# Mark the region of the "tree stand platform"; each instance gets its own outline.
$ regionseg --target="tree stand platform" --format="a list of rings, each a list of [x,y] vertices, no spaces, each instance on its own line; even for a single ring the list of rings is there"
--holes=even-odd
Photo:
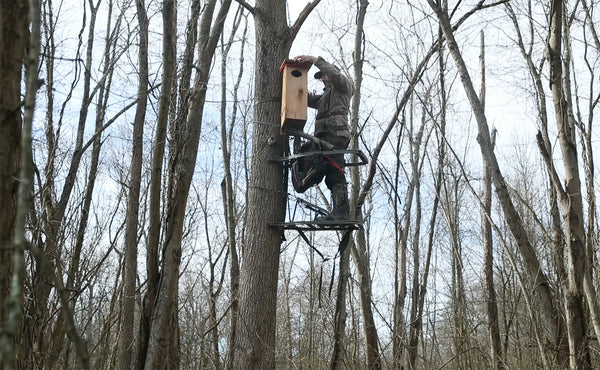
[[[284,168],[290,168],[299,160],[318,157],[322,158],[335,155],[351,155],[352,161],[345,161],[344,167],[364,165],[368,163],[368,159],[362,151],[356,149],[334,150],[333,145],[325,141],[311,135],[298,130],[287,128],[286,133],[294,136],[294,148],[297,153],[278,158],[273,158],[269,161],[274,162],[282,163]],[[297,230],[304,239],[308,240],[302,231],[350,231],[362,228],[362,221],[339,219],[327,220],[295,221],[273,223],[269,225],[285,230]],[[295,197],[298,204],[315,212],[317,216],[325,216],[329,214],[327,210],[298,197]],[[297,152],[302,146],[300,138],[302,137],[309,140],[316,144],[319,149],[303,152]],[[295,190],[299,192],[303,192],[310,186],[312,186],[310,181],[294,183]]]
[[[349,220],[315,220],[311,221],[295,221],[276,223],[272,223],[271,226],[286,230],[309,231],[331,231],[356,230],[362,228],[362,222]]]
[[[362,228],[362,222],[355,220],[339,220],[320,220],[298,221],[279,222],[270,224],[270,226],[286,230],[298,230],[304,239],[305,237],[302,232],[305,231],[347,231],[356,230]],[[309,202],[299,197],[288,194],[288,196],[294,197],[296,201],[296,204],[315,212],[316,216],[325,216],[330,213],[325,209]]]

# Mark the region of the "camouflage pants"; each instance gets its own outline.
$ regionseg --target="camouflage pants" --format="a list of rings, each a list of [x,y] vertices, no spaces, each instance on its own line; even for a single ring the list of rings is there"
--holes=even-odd
[[[345,163],[344,154],[337,155],[327,155],[337,166],[330,164],[327,165],[325,176],[325,184],[330,190],[334,185],[339,184],[347,185],[344,171],[343,170]],[[334,150],[346,150],[349,144],[349,137],[343,136],[334,136],[328,135],[325,131],[317,136],[318,138],[328,142],[334,146]]]

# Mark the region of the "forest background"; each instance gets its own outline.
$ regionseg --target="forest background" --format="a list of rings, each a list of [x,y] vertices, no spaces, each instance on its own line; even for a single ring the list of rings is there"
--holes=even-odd
[[[358,1],[104,0],[2,1],[0,121],[0,270],[1,368],[212,368],[374,368],[569,368],[580,369],[600,367],[598,224],[595,199],[597,134],[593,132],[598,100],[599,41],[597,0],[556,1]],[[327,208],[329,201],[323,184],[299,196],[288,183],[288,170],[272,159],[281,158],[292,143],[279,132],[281,88],[280,63],[300,53],[320,56],[340,67],[356,84],[350,117],[352,147],[368,154],[368,166],[347,168],[353,215],[364,227],[349,234],[332,231],[297,232],[273,227],[273,223],[314,218],[296,197]],[[318,91],[322,85],[310,79],[308,89]],[[311,133],[313,114],[304,130]]]

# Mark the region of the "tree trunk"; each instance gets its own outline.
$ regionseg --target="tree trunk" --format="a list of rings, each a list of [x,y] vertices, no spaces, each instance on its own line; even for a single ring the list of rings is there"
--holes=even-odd
[[[282,1],[257,0],[253,8],[245,2],[241,3],[254,15],[256,42],[256,71],[255,80],[254,123],[252,139],[252,160],[247,203],[248,221],[247,234],[240,277],[240,289],[239,314],[236,334],[234,368],[263,369],[275,367],[275,330],[277,283],[279,260],[279,251],[284,232],[269,225],[284,220],[287,188],[287,173],[280,163],[272,163],[270,159],[281,157],[285,152],[287,137],[280,135],[281,82],[280,65],[288,56],[291,44],[303,22],[321,0],[316,0],[307,4],[292,27],[287,27],[286,2]]]
[[[350,276],[350,254],[354,251],[358,268],[365,268],[364,263],[365,256],[360,256],[354,244],[351,231],[346,231],[343,235],[338,248],[340,255],[335,308],[334,318],[333,349],[330,368],[333,370],[342,370],[352,366],[347,357],[346,348],[346,319],[348,314],[346,306],[347,302],[348,288]],[[366,271],[359,271],[359,279],[361,287],[361,303],[364,305],[370,302],[370,297],[364,295],[368,292],[362,290],[368,284],[367,281],[370,280],[370,276],[365,276],[361,274],[371,275]],[[370,307],[362,306],[363,313],[370,311]],[[365,322],[365,326],[373,325],[373,322]],[[362,258],[361,265],[358,265],[358,260]],[[362,242],[365,243],[364,237]],[[367,336],[365,339],[370,340]]]
[[[340,252],[339,271],[338,284],[336,298],[334,325],[334,339],[331,366],[331,370],[342,370],[347,368],[345,347],[346,343],[345,337],[347,309],[346,310],[348,282],[350,276],[349,259],[351,249],[349,245],[351,232],[347,231],[342,238],[339,248]]]
[[[484,250],[484,273],[486,296],[486,309],[488,320],[488,327],[490,343],[491,360],[495,370],[505,369],[502,358],[502,349],[501,345],[496,294],[494,283],[493,256],[493,239],[491,221],[490,223],[492,204],[492,191],[491,174],[488,167],[484,167],[482,203],[482,230]],[[485,108],[485,43],[484,34],[481,30],[481,44],[480,63],[482,80],[480,94],[480,100],[483,108]],[[493,151],[495,140],[495,130],[491,135],[491,144]]]
[[[355,262],[357,266],[357,276],[360,288],[360,300],[361,310],[364,326],[366,362],[369,369],[381,369],[381,356],[379,346],[379,339],[377,329],[374,318],[373,312],[371,271],[369,265],[370,261],[366,238],[364,230],[360,229],[357,233],[356,238],[356,248],[351,249],[355,254]]]
[[[372,308],[372,286],[369,254],[364,230],[360,229],[356,236],[356,248],[351,249],[355,252],[355,259],[360,287],[360,293],[361,311],[364,323],[366,361],[368,369],[381,369],[379,339]],[[364,33],[364,22],[369,2],[365,0],[360,0],[355,33],[353,59],[355,92],[352,99],[352,112],[350,129],[353,134],[350,148],[358,149],[358,122],[360,106],[364,53],[363,47]],[[353,166],[350,170],[352,193],[351,191],[350,204],[356,205],[360,180],[360,170]],[[351,207],[356,210],[351,214],[355,219],[362,218],[362,210]]]
[[[451,270],[452,274],[451,287],[451,309],[453,341],[453,353],[455,360],[456,366],[461,369],[472,368],[473,364],[468,353],[471,343],[467,312],[467,304],[465,291],[462,242],[459,213],[461,206],[462,199],[459,186],[461,179],[461,175],[453,174],[451,168],[444,181],[443,190],[444,195],[442,199],[444,204],[443,208],[450,240],[449,240],[451,251]]]
[[[162,9],[163,23],[163,55],[162,88],[159,103],[152,160],[152,165],[150,178],[149,217],[148,236],[146,246],[146,258],[147,288],[143,300],[140,318],[138,345],[138,357],[137,362],[139,370],[143,368],[145,363],[149,339],[152,316],[159,283],[159,248],[161,229],[161,192],[163,165],[168,119],[176,73],[176,4],[174,0],[164,0]],[[199,14],[199,7],[196,0],[192,5],[192,20],[186,36],[195,44],[197,22]],[[190,58],[184,58],[184,63],[189,63],[184,66],[184,73],[192,68]],[[187,43],[185,55],[193,54],[193,46]],[[187,81],[183,76],[181,81]]]
[[[526,62],[529,72],[532,77],[535,89],[538,113],[538,118],[540,123],[544,146],[549,153],[553,152],[551,141],[548,132],[548,120],[546,96],[542,79],[541,64],[538,69],[533,60],[531,50],[527,50],[523,40],[517,18],[511,5],[508,2],[505,6],[514,25],[517,36],[516,42]],[[552,222],[553,238],[552,242],[553,246],[553,256],[555,272],[560,289],[566,285],[566,271],[564,257],[565,238],[560,219],[560,212],[558,206],[558,195],[556,187],[552,186],[549,187],[550,209],[550,214]],[[568,341],[563,318],[563,314],[558,317],[557,328],[558,332],[555,340],[556,356],[558,364],[565,364],[568,360]],[[548,182],[552,183],[551,175]],[[531,16],[531,9],[529,9],[529,16]]]
[[[404,221],[400,227],[399,222],[396,227],[399,235],[397,238],[395,256],[395,290],[394,307],[393,330],[393,366],[400,368],[404,360],[404,352],[407,346],[406,319],[404,315],[404,311],[407,293],[407,272],[408,264],[407,260],[408,238],[412,217],[413,200],[415,195],[415,179],[411,178],[408,182],[405,196]],[[396,171],[401,170],[396,167]],[[396,214],[399,212],[396,208]],[[400,160],[397,158],[398,164]],[[400,142],[400,137],[397,142]]]
[[[0,217],[0,294],[0,368],[19,368],[21,350],[16,346],[19,337],[18,330],[21,325],[21,310],[23,269],[22,252],[18,250],[24,248],[25,224],[16,225],[23,230],[15,232],[19,186],[19,177],[22,145],[21,74],[29,33],[29,2],[25,0],[18,1],[4,1],[0,3],[0,84],[0,136],[2,140],[0,147],[0,207],[2,211]],[[24,191],[28,192],[31,186],[23,180]],[[26,133],[31,141],[31,125]],[[17,284],[11,288],[13,278]],[[27,212],[26,208],[20,212]],[[20,234],[22,240],[17,239]]]
[[[229,343],[225,367],[231,370],[235,353],[235,346],[236,328],[239,309],[239,276],[240,272],[236,228],[238,218],[231,165],[231,156],[233,144],[232,137],[237,119],[238,93],[244,69],[243,59],[246,43],[247,21],[245,24],[241,41],[239,73],[233,91],[234,96],[229,129],[227,125],[226,115],[227,101],[227,59],[236,35],[236,31],[244,18],[244,9],[240,6],[237,11],[234,20],[234,26],[227,44],[222,46],[221,79],[222,83],[221,90],[221,145],[225,175],[221,184],[226,222],[230,267],[230,298],[231,302],[230,317],[230,325],[228,339]]]
[[[593,105],[590,105],[590,112],[588,116],[587,131],[583,133],[585,146],[584,158],[586,171],[586,186],[588,202],[587,209],[589,209],[588,214],[586,242],[587,246],[586,256],[587,262],[584,280],[584,286],[590,314],[590,318],[595,332],[596,338],[600,338],[600,304],[594,287],[592,271],[597,264],[598,259],[595,256],[594,250],[598,242],[596,221],[597,216],[595,211],[590,211],[596,209],[595,172],[594,158],[592,152],[593,144],[592,137],[593,139],[592,131],[595,122],[595,118],[593,114]],[[596,29],[596,25],[592,20],[591,12],[586,1],[582,0],[582,4],[586,15],[588,27],[594,41],[594,46],[597,50],[600,49],[600,38]],[[595,97],[590,90],[589,102],[597,101],[597,94]],[[589,46],[584,46],[588,51]]]
[[[123,259],[123,284],[121,300],[121,323],[119,339],[119,348],[120,358],[119,365],[121,369],[131,369],[134,356],[134,315],[137,298],[137,288],[138,223],[140,204],[140,195],[143,153],[143,135],[148,94],[148,19],[144,0],[136,0],[137,17],[139,25],[139,39],[138,58],[139,66],[137,107],[133,125],[132,150],[126,218],[125,241]]]
[[[10,283],[13,272],[13,259],[14,249],[11,245],[13,239],[14,227],[17,206],[18,182],[20,163],[22,119],[21,102],[21,73],[29,34],[28,25],[28,16],[29,2],[25,0],[17,1],[4,1],[0,3],[0,51],[0,87],[0,136],[3,142],[0,146],[0,210],[0,265],[4,267],[0,271],[0,321],[3,330],[8,323],[7,299],[10,295]],[[17,335],[1,330],[3,349],[11,348],[3,346],[9,343],[13,346],[15,338],[10,335]],[[2,350],[0,365],[10,363],[6,352]]]
[[[425,125],[425,114],[416,127],[414,117],[411,113],[408,118],[409,128],[407,129],[409,146],[409,164],[410,170],[406,200],[406,204],[401,243],[401,256],[396,263],[400,272],[401,296],[397,298],[396,305],[400,302],[400,306],[394,308],[395,311],[404,309],[405,302],[408,292],[407,271],[409,267],[407,253],[412,256],[412,270],[410,307],[407,321],[402,313],[402,320],[396,323],[398,332],[395,335],[402,339],[400,351],[395,358],[395,365],[401,367],[405,363],[410,370],[414,368],[410,360],[412,352],[416,356],[416,343],[412,342],[415,347],[411,347],[410,339],[415,333],[415,325],[420,325],[416,319],[420,286],[419,282],[420,268],[419,255],[420,235],[422,218],[420,193],[423,157],[426,153],[422,150],[423,136]],[[408,362],[404,353],[408,353]],[[401,139],[398,137],[399,145]]]
[[[563,191],[561,182],[554,181],[554,186],[560,188],[559,195],[559,202],[562,215],[565,222],[567,250],[567,286],[563,293],[565,301],[567,330],[569,338],[570,366],[573,369],[586,369],[591,367],[587,338],[586,315],[583,302],[584,296],[583,284],[586,265],[584,221],[580,178],[579,174],[574,121],[570,99],[568,64],[570,60],[567,47],[567,55],[562,54],[562,45],[564,14],[564,1],[553,0],[551,4],[550,25],[550,33],[546,52],[550,70],[550,83],[554,102],[556,119],[565,172],[565,186]],[[563,72],[563,57],[567,71]]]
[[[288,54],[291,43],[290,34],[286,24],[286,3],[258,0],[254,9],[256,48],[255,104],[251,170],[249,182],[247,234],[240,277],[240,296],[235,349],[234,368],[259,369],[275,368],[275,328],[279,250],[284,232],[268,225],[284,220],[287,182],[282,165],[268,160],[283,156],[286,136],[279,135],[281,79],[279,67]]]
[[[409,330],[407,340],[408,369],[415,369],[416,365],[418,350],[418,342],[420,330],[422,322],[419,316],[419,309],[421,289],[422,283],[419,281],[421,264],[419,247],[420,243],[420,234],[422,218],[420,185],[422,176],[420,169],[414,178],[416,183],[415,192],[415,206],[416,210],[415,219],[415,227],[412,244],[412,253],[413,265],[410,309]]]

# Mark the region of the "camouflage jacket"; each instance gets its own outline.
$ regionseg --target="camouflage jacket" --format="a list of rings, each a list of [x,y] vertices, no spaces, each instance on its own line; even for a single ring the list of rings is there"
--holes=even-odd
[[[327,76],[329,81],[325,82],[325,86],[322,94],[309,94],[308,99],[308,106],[317,110],[315,126],[315,136],[319,137],[338,136],[350,138],[349,128],[347,123],[351,96],[353,95],[354,89],[352,81],[343,74],[338,68],[319,57],[315,64],[323,74]]]

